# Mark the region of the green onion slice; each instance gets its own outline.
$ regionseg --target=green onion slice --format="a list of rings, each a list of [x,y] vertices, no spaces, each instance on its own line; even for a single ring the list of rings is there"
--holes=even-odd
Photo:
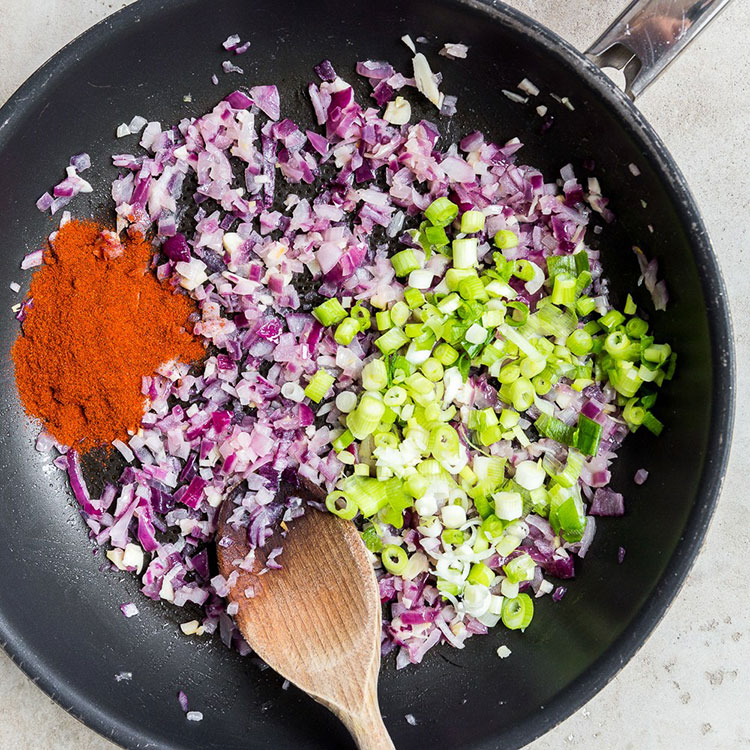
[[[533,600],[526,594],[520,594],[516,597],[511,599],[506,598],[503,602],[501,617],[504,625],[511,630],[524,630],[530,623],[533,617],[534,611]]]

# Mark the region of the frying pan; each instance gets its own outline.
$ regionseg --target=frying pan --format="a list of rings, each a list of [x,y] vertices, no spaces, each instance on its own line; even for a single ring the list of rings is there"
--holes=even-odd
[[[667,312],[651,315],[658,338],[672,342],[679,355],[678,377],[660,395],[659,413],[668,426],[659,440],[641,430],[623,448],[611,482],[629,498],[625,518],[601,521],[596,541],[562,603],[542,602],[527,633],[496,632],[470,641],[465,649],[435,648],[420,667],[397,672],[388,660],[381,673],[381,706],[397,747],[518,748],[559,722],[599,690],[641,645],[674,597],[700,546],[719,491],[727,455],[733,415],[733,351],[724,287],[702,220],[680,172],[643,116],[592,62],[542,26],[503,5],[463,0],[392,0],[380,2],[273,0],[141,0],[93,28],[59,53],[26,83],[0,112],[0,269],[5,280],[22,280],[18,259],[52,230],[50,219],[34,208],[35,199],[56,180],[69,155],[88,150],[95,165],[87,175],[98,188],[72,205],[79,216],[103,214],[113,170],[108,155],[122,148],[112,137],[115,125],[139,113],[164,123],[204,111],[241,82],[278,83],[287,116],[309,123],[312,114],[303,94],[313,66],[326,56],[350,80],[356,59],[387,59],[407,72],[410,54],[398,37],[426,35],[431,57],[445,41],[463,41],[471,47],[467,60],[440,61],[444,91],[459,95],[458,115],[439,124],[449,140],[476,128],[501,141],[518,134],[525,143],[522,159],[552,175],[570,161],[581,176],[589,159],[618,218],[597,237],[617,303],[637,285],[638,273],[631,248],[636,242],[658,260],[673,297]],[[33,447],[35,429],[20,411],[8,355],[19,325],[7,313],[0,324],[3,387],[0,402],[5,417],[0,438],[0,642],[20,667],[65,708],[104,735],[127,747],[194,748],[349,748],[352,741],[328,712],[293,689],[284,690],[278,676],[225,649],[217,639],[202,641],[181,637],[177,626],[187,613],[140,597],[133,577],[102,570],[102,556],[94,554],[63,477]],[[592,58],[625,68],[629,94],[635,95],[722,3],[701,2],[682,20],[683,38],[678,44],[658,44],[655,35],[624,34],[639,28],[636,6],[592,49]],[[222,75],[220,42],[233,31],[252,42],[243,77]],[[543,91],[530,105],[517,104],[501,95],[526,76]],[[200,724],[186,722],[174,694],[182,688],[205,717]],[[117,605],[137,600],[141,616],[125,620]],[[543,133],[535,105],[548,105],[553,125]],[[645,485],[636,488],[631,479],[640,466],[651,472]],[[5,311],[17,300],[4,285],[0,300]],[[494,652],[505,643],[513,657],[500,661]],[[575,109],[564,108],[551,94],[568,97]],[[133,673],[131,682],[113,679],[121,670]],[[623,564],[617,564],[618,547],[628,550]],[[406,712],[416,716],[416,727],[404,722]],[[650,308],[642,288],[639,305]]]

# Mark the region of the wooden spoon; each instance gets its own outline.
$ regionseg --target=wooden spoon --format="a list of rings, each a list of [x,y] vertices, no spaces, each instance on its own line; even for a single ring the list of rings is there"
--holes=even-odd
[[[288,532],[283,538],[281,528],[256,553],[256,565],[251,573],[234,565],[249,552],[245,527],[237,529],[226,521],[235,507],[229,498],[220,509],[217,540],[227,537],[233,541],[229,547],[217,546],[219,568],[225,578],[236,570],[240,577],[227,598],[239,606],[235,621],[250,646],[273,669],[333,712],[345,725],[361,750],[395,750],[381,717],[377,695],[381,634],[381,606],[378,586],[368,553],[353,523],[309,507],[303,516],[290,523]],[[271,549],[284,547],[279,559],[282,568],[259,574]],[[320,502],[320,488],[309,488],[294,491],[303,498]],[[243,594],[249,586],[256,592],[251,599]]]

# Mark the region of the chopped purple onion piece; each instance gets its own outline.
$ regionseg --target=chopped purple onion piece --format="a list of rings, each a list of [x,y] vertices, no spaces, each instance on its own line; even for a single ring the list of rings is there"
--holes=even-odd
[[[606,487],[596,489],[590,511],[591,515],[596,516],[611,516],[618,517],[624,515],[624,499],[622,495],[613,491]]]
[[[253,105],[253,100],[248,95],[241,91],[237,90],[227,96],[226,101],[236,110],[247,109]]]
[[[126,618],[130,618],[135,616],[139,614],[139,610],[135,604],[131,602],[120,605],[121,612]]]

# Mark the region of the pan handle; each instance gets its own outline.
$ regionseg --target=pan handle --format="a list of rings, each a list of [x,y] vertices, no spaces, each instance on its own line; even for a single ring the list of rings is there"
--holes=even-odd
[[[625,92],[632,100],[640,95],[682,51],[721,11],[730,0],[633,0],[604,33],[586,50],[586,55],[600,67],[615,68],[622,71],[625,77]]]

